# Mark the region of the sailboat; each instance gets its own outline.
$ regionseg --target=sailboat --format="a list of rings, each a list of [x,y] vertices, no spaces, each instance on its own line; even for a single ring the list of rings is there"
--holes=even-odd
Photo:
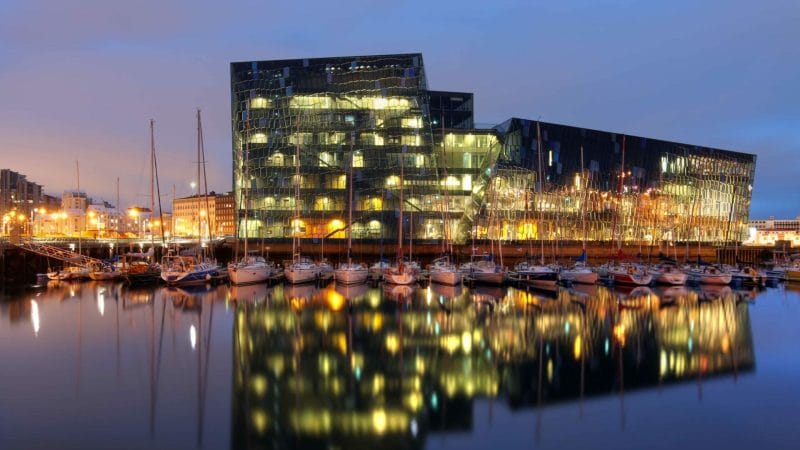
[[[444,201],[442,205],[442,218],[443,228],[442,232],[443,248],[443,256],[434,260],[429,272],[431,282],[441,284],[453,286],[462,283],[463,276],[456,265],[451,261],[450,256],[452,253],[452,240],[449,235],[451,230],[449,220],[449,203],[448,188],[445,182],[443,186],[444,193],[443,197]],[[444,120],[442,120],[442,143],[446,161],[446,141],[444,131]],[[448,178],[446,162],[444,163],[444,180]]]
[[[409,285],[415,283],[416,279],[414,268],[404,261],[403,256],[403,205],[404,199],[403,195],[404,191],[404,170],[405,148],[403,148],[400,157],[400,170],[401,168],[399,183],[399,204],[398,235],[397,261],[396,265],[386,270],[384,274],[384,280],[388,283],[399,285]]]
[[[581,204],[582,243],[582,252],[579,258],[575,259],[575,264],[572,268],[563,270],[559,273],[562,280],[573,283],[588,284],[595,284],[599,277],[598,273],[590,269],[586,265],[587,260],[586,241],[586,228],[585,213],[587,201],[586,194],[586,185],[587,177],[584,171],[583,148],[581,145],[581,178],[580,178],[583,197]]]
[[[347,263],[341,263],[336,269],[334,275],[336,283],[345,284],[361,284],[365,282],[369,274],[367,267],[361,264],[353,263],[351,255],[352,249],[352,221],[353,199],[353,142],[354,136],[351,134],[350,153],[350,163],[348,179],[349,185],[349,199],[347,231]]]
[[[49,280],[68,281],[76,281],[88,279],[90,272],[89,268],[76,265],[68,265],[70,266],[65,266],[60,270],[50,271],[46,274]],[[78,229],[78,254],[71,258],[79,262],[82,253],[81,238],[81,231]],[[77,192],[80,193],[80,179],[79,164],[77,160],[76,162]],[[74,244],[71,244],[71,248],[74,248]]]
[[[300,140],[298,139],[295,145],[295,168],[294,187],[295,193],[294,210],[294,214],[292,226],[292,260],[285,268],[284,273],[287,281],[292,284],[297,284],[315,281],[319,275],[319,268],[310,258],[301,256],[298,240],[299,240],[297,227],[300,219],[299,208],[300,186],[300,149],[299,144]],[[297,129],[299,133],[299,128],[300,122],[298,117]]]
[[[146,254],[142,252],[134,253],[130,252],[122,256],[122,265],[126,281],[132,284],[155,284],[160,277],[161,270],[158,264],[154,262],[155,246],[151,241],[151,246]],[[150,207],[151,211],[155,211],[155,206],[156,190],[158,190],[159,219],[159,223],[161,227],[160,233],[162,240],[162,245],[166,246],[164,241],[163,218],[160,196],[160,186],[158,182],[158,176],[154,134],[154,120],[150,119],[149,123],[150,135]],[[117,202],[119,205],[119,181],[117,184]],[[155,231],[151,230],[151,238]]]
[[[242,160],[242,178],[241,189],[243,201],[244,219],[243,223],[244,237],[244,247],[243,256],[237,262],[231,262],[228,266],[228,272],[231,283],[235,285],[258,283],[268,280],[274,274],[274,266],[268,263],[265,258],[258,256],[253,256],[248,253],[248,230],[247,221],[249,206],[250,175],[249,166],[249,139],[247,136],[245,140],[246,143]],[[246,124],[246,132],[249,132],[249,120]]]
[[[517,278],[521,281],[534,286],[543,287],[552,287],[556,285],[559,279],[559,275],[557,271],[544,264],[544,237],[541,232],[543,223],[541,197],[543,191],[542,156],[542,146],[540,128],[539,122],[537,120],[537,137],[538,169],[539,199],[537,207],[539,211],[538,228],[541,250],[541,255],[540,264],[530,264],[526,261],[516,266]]]
[[[202,284],[210,281],[219,275],[219,268],[215,260],[205,258],[205,250],[202,246],[202,227],[198,221],[198,245],[193,251],[193,255],[183,256],[172,250],[163,257],[161,267],[161,278],[169,285],[179,285]],[[197,190],[198,208],[200,198],[201,180],[201,166],[204,162],[203,139],[200,109],[197,109],[197,140],[198,174]],[[203,176],[201,181],[205,181]]]

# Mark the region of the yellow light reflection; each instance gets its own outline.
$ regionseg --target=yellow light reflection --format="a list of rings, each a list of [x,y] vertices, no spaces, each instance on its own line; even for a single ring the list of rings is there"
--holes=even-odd
[[[254,427],[258,433],[262,434],[266,431],[268,424],[268,418],[266,412],[260,409],[255,409],[252,414],[252,422]]]
[[[344,306],[346,302],[346,298],[334,289],[326,289],[324,294],[326,303],[332,311],[337,312],[341,310]]]
[[[577,335],[574,341],[573,350],[574,358],[577,360],[581,358],[582,352],[582,340],[580,335]]]
[[[381,409],[372,412],[372,423],[374,431],[378,434],[383,434],[386,430],[387,423],[387,419],[385,411]]]
[[[464,331],[462,335],[461,340],[461,345],[465,353],[470,353],[470,352],[472,348],[472,342],[471,335],[468,331]]]
[[[388,334],[386,338],[386,346],[387,350],[391,353],[396,353],[399,349],[399,341],[396,335],[392,334]]]

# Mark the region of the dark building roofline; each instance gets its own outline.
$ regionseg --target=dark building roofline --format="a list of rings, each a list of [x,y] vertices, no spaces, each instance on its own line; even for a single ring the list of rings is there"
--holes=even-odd
[[[467,96],[474,97],[474,93],[470,92],[460,91],[454,91],[434,89],[427,89],[427,92],[430,93],[440,95],[462,95]]]
[[[408,58],[419,57],[422,63],[422,52],[412,52],[410,53],[384,54],[368,55],[335,56],[333,57],[318,57],[298,58],[271,60],[265,60],[237,61],[229,63],[231,66],[249,64],[253,62],[273,67],[291,66],[299,64],[302,65],[307,60],[309,64],[325,62],[336,63],[344,63],[361,59],[390,58]]]
[[[757,155],[733,150],[723,149],[715,147],[693,144],[635,135],[629,133],[625,133],[614,131],[602,130],[579,126],[556,123],[552,122],[539,121],[543,125],[550,125],[562,127],[582,129],[590,132],[622,135],[633,138],[669,144],[679,146],[683,146],[687,148],[711,150],[718,152],[726,153],[738,158],[747,157],[751,158],[755,162]],[[538,120],[532,119],[525,119],[517,117],[512,117],[494,126],[494,128],[503,134],[507,133],[513,121],[526,121],[535,123]]]

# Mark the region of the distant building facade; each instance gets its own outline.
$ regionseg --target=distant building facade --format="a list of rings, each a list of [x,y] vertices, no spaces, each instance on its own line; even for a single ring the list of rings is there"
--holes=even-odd
[[[355,194],[352,232],[355,238],[396,239],[399,227],[416,239],[439,239],[445,237],[462,242],[471,238],[509,240],[618,240],[628,242],[698,241],[710,243],[732,242],[746,238],[756,155],[565,125],[513,118],[489,129],[474,128],[473,94],[429,90],[421,53],[231,63],[231,87],[233,127],[233,177],[240,236],[246,227],[248,236],[283,238],[292,236],[344,238],[343,222],[346,218],[348,183],[353,183]],[[399,223],[400,195],[405,219]],[[354,172],[351,180],[348,175],[351,164]],[[580,226],[585,216],[586,231]]]
[[[26,176],[17,172],[7,169],[0,169],[0,215],[12,210],[15,210],[28,215],[32,209],[39,207],[43,204],[46,204],[46,200],[42,190],[42,185],[28,181]]]
[[[793,219],[776,219],[773,215],[766,219],[751,220],[748,225],[749,232],[748,239],[742,243],[746,245],[760,245],[769,246],[787,243],[792,247],[800,247],[800,215]]]
[[[233,192],[219,194],[213,192],[207,195],[196,195],[188,197],[173,199],[171,225],[173,235],[177,237],[196,237],[200,236],[204,238],[212,237],[231,236],[235,231]]]

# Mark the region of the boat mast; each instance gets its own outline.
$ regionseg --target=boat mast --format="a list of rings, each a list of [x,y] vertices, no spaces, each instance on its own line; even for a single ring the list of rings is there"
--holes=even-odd
[[[444,182],[443,186],[444,194],[444,203],[442,207],[442,211],[443,231],[442,229],[443,244],[442,249],[443,253],[447,253],[452,254],[452,240],[450,234],[451,231],[449,217],[449,194],[447,164],[445,124],[444,116],[442,113],[441,120],[442,124],[441,129],[443,152],[443,156],[444,162],[443,166],[444,174]]]
[[[79,161],[77,160],[75,161],[76,167],[76,176],[77,190],[77,194],[80,199],[80,180]],[[82,230],[78,230],[78,253],[82,255]],[[87,213],[88,212],[84,211],[84,230],[86,227],[86,223]],[[88,197],[87,200],[88,202]],[[87,207],[88,209],[88,204]]]
[[[347,253],[348,267],[352,262],[351,258],[352,236],[352,220],[353,198],[353,186],[354,182],[353,177],[353,166],[354,162],[353,151],[353,146],[355,137],[355,133],[351,131],[350,148],[350,163],[348,179],[349,186],[348,201],[348,213],[347,236]]]
[[[295,228],[298,224],[299,218],[299,197],[300,191],[299,187],[300,181],[300,134],[299,135],[300,127],[300,117],[298,113],[297,120],[295,142],[295,166],[294,189],[295,198],[294,205],[294,217],[291,229],[293,237],[292,242],[292,256],[294,261],[299,261],[298,248],[298,237]]]
[[[119,182],[119,177],[117,177],[116,192],[116,214],[117,218],[116,227],[116,234],[117,238],[119,238],[120,228],[120,210],[119,212],[120,205]]]
[[[197,112],[198,140],[198,197],[199,199],[200,179],[200,170],[202,165],[202,178],[204,193],[204,199],[206,210],[206,221],[209,232],[209,241],[212,241],[212,232],[214,225],[211,221],[210,207],[209,202],[206,169],[205,163],[204,142],[201,119],[201,111],[198,107]],[[209,242],[209,252],[213,258],[213,242]]]
[[[404,167],[405,147],[402,147],[400,157],[400,172],[399,207],[398,230],[398,248],[397,254],[398,261],[402,264],[403,249],[402,251],[403,243],[403,205],[404,197],[403,199],[404,177]]]
[[[200,124],[200,110],[196,109],[197,127],[197,141],[196,145],[197,157],[197,182],[196,189],[198,236],[198,245],[202,245],[202,226],[201,203],[200,197],[201,181],[201,156],[200,143],[201,139]]]
[[[244,203],[243,207],[244,211],[243,232],[244,241],[243,260],[246,261],[248,257],[248,231],[247,222],[248,218],[249,198],[248,194],[251,182],[249,172],[249,114],[248,119],[245,123],[245,146],[244,153],[242,156],[242,170],[241,197]],[[237,234],[237,243],[239,242]]]
[[[537,206],[539,219],[539,236],[541,251],[540,260],[540,264],[544,265],[544,237],[542,233],[543,218],[542,203],[543,183],[542,160],[542,145],[541,136],[540,123],[537,119],[537,148],[538,170],[538,185],[539,197]]]
[[[622,233],[617,231],[617,227],[619,220],[619,210],[624,186],[625,170],[625,152],[626,136],[623,135],[621,162],[621,173],[620,173],[617,191],[617,200],[614,217],[614,223],[612,227],[612,241],[618,233],[617,244],[617,249],[621,251],[622,245]]]
[[[155,207],[153,199],[153,194],[158,200],[159,219],[162,247],[166,247],[164,228],[163,214],[161,202],[160,187],[158,179],[157,160],[154,141],[154,120],[150,119],[151,141],[151,180],[154,180],[155,188],[154,194],[151,186],[151,218],[155,211]],[[155,250],[153,247],[154,255],[155,259]],[[151,227],[151,237],[152,235],[152,225]]]
[[[585,211],[587,198],[586,191],[587,182],[586,177],[584,166],[584,160],[583,145],[580,148],[581,176],[580,182],[580,187],[582,191],[582,196],[583,200],[581,204],[581,215],[582,237],[582,248],[583,252],[586,252],[586,230]]]
[[[155,211],[155,183],[154,179],[155,159],[154,129],[154,120],[150,118],[150,225],[151,247],[154,247],[154,240],[152,222]]]

